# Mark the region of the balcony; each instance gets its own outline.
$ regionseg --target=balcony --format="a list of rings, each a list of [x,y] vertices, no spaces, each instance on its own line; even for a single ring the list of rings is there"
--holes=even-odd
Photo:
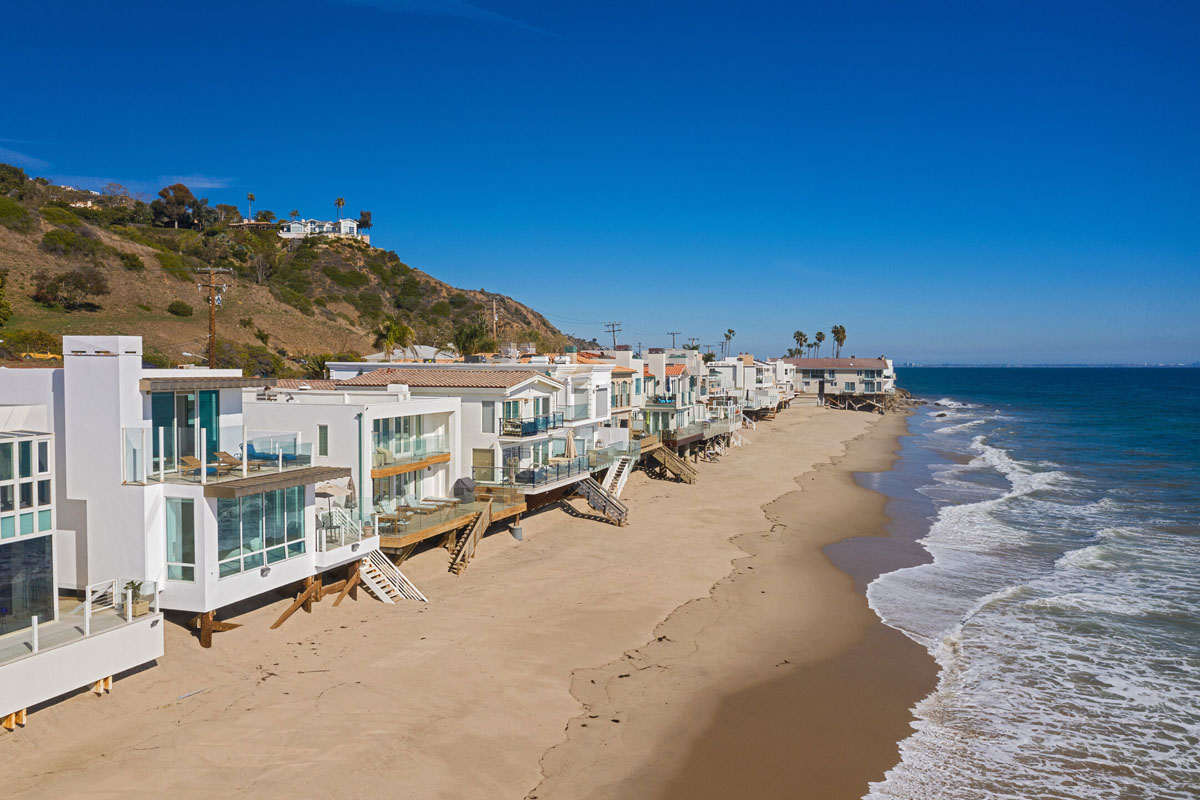
[[[4,637],[0,642],[0,715],[5,715],[49,700],[161,657],[164,649],[162,616],[158,609],[158,587],[147,581],[140,585],[140,597],[135,601],[130,583],[122,579],[107,581],[87,587],[84,602],[60,601],[59,620],[34,623],[30,628]]]
[[[736,423],[731,419],[719,419],[715,420],[709,420],[702,423],[703,427],[703,438],[708,439],[721,435],[731,433],[740,426],[740,422]]]
[[[450,440],[446,434],[432,434],[416,436],[401,436],[383,433],[372,433],[372,477],[383,477],[408,471],[423,466],[450,460]]]
[[[381,548],[398,549],[434,536],[461,528],[471,523],[473,517],[484,510],[490,501],[493,520],[507,517],[525,510],[524,496],[513,487],[496,486],[492,487],[479,487],[479,491],[454,498],[438,498],[436,502],[423,502],[417,508],[391,504],[387,499],[380,504],[381,511],[372,515],[372,529],[378,533]]]
[[[221,428],[213,438],[205,428],[173,428],[146,426],[122,428],[122,445],[123,483],[134,485],[157,483],[208,484],[240,479],[255,475],[310,467],[312,462],[312,444],[302,442],[299,432],[258,431],[240,427]]]
[[[588,402],[564,406],[562,415],[566,421],[578,421],[585,420],[590,418],[589,406]]]
[[[518,438],[536,436],[551,430],[563,428],[564,416],[563,411],[526,418],[511,418],[501,419],[500,436]]]
[[[703,423],[696,422],[662,431],[662,439],[663,443],[670,447],[677,447],[691,443],[699,439],[703,433]]]
[[[472,476],[479,485],[510,486],[526,491],[542,491],[558,484],[578,480],[600,470],[606,469],[623,456],[638,457],[640,453],[640,444],[636,441],[628,443],[618,443],[571,458],[561,457],[553,458],[547,463],[522,465],[514,463],[506,467],[473,467]]]

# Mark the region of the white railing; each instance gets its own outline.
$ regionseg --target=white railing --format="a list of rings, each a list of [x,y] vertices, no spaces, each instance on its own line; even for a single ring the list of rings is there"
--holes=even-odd
[[[91,635],[91,621],[94,614],[110,609],[125,618],[126,622],[131,622],[142,599],[148,597],[148,611],[156,614],[159,610],[159,588],[157,582],[147,581],[126,581],[122,579],[113,579],[88,585],[84,591],[84,601],[69,613],[73,616],[82,613],[84,619],[83,633],[85,637]],[[138,597],[135,601],[135,583],[137,587]],[[150,590],[146,589],[148,583]]]
[[[338,506],[334,506],[325,512],[318,511],[319,527],[320,529],[317,542],[319,551],[325,551],[361,541],[364,537],[361,520],[345,508]]]

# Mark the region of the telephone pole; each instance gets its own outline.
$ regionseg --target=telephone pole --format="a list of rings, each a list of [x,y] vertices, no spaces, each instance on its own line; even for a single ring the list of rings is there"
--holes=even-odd
[[[698,337],[693,336],[689,338],[689,345],[691,349],[698,349],[697,347]]]
[[[617,321],[605,323],[605,330],[612,335],[613,347],[614,351],[616,349],[617,345],[616,335],[621,331],[621,323]]]
[[[672,338],[672,349],[675,349],[676,345],[676,336],[680,334],[680,331],[671,331],[667,332]]]
[[[497,332],[498,316],[496,306],[496,302],[495,298],[492,299],[493,323],[493,339],[497,339]]]
[[[209,322],[208,349],[208,365],[210,369],[214,367],[216,356],[216,336],[215,313],[217,305],[221,303],[221,296],[217,292],[218,288],[223,294],[228,288],[226,283],[217,283],[215,279],[218,275],[232,274],[232,270],[225,268],[215,268],[210,266],[202,270],[197,270],[202,276],[207,278],[207,282],[198,282],[197,287],[202,292],[208,288]]]

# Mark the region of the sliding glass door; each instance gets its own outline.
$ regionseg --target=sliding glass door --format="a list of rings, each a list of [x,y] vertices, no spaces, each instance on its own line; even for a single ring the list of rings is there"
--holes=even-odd
[[[208,462],[215,460],[214,453],[221,448],[219,426],[219,392],[213,389],[195,392],[155,392],[151,394],[151,431],[154,472],[161,468],[168,471],[178,468],[178,460],[184,457],[199,458],[203,435],[203,445]],[[162,442],[160,454],[160,430]]]

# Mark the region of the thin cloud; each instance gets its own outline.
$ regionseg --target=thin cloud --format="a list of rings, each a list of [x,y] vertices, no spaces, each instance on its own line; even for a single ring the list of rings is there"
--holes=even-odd
[[[172,185],[176,183],[181,183],[192,189],[225,189],[233,185],[233,178],[217,177],[198,174],[165,177],[159,178],[163,185]]]
[[[46,161],[4,147],[0,147],[0,162],[10,163],[24,168],[37,169],[43,169],[50,165]]]
[[[429,16],[442,16],[475,21],[507,24],[549,36],[558,36],[549,31],[462,0],[327,0],[334,3],[367,7],[386,12],[404,14],[413,14]]]

